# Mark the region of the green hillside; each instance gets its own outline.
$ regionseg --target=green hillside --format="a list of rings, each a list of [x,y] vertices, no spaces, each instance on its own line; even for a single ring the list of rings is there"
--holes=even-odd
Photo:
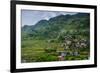
[[[89,59],[89,53],[90,47],[89,49],[90,39],[90,15],[87,13],[78,13],[74,15],[61,15],[51,18],[48,20],[41,20],[37,23],[35,25],[31,25],[31,26],[26,25],[21,28],[22,30],[22,34],[21,38],[22,38],[21,50],[21,54],[22,62],[37,62],[54,61],[59,61],[59,57],[57,56],[60,56],[62,52],[65,52],[66,56],[64,56],[64,60],[82,60]],[[69,40],[69,45],[68,43]]]

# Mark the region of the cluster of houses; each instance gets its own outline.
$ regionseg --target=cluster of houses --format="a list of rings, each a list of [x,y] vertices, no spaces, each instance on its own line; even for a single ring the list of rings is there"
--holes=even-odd
[[[78,50],[81,48],[85,48],[89,46],[89,41],[85,40],[87,39],[82,39],[80,40],[74,37],[69,36],[65,36],[64,39],[63,43],[61,44],[61,48],[62,46],[64,51],[60,51],[59,54],[61,55],[58,56],[59,60],[63,61],[65,56],[69,55],[72,56],[79,56],[80,54]]]

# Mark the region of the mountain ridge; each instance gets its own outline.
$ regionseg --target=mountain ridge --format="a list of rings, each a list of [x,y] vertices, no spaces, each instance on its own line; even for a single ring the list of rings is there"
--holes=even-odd
[[[61,15],[51,18],[48,20],[41,20],[34,25],[29,25],[31,26],[25,25],[22,27],[22,32],[26,34],[28,37],[28,35],[32,37],[41,36],[45,36],[45,38],[51,38],[50,36],[53,35],[51,36],[58,35],[60,33],[62,33],[62,31],[65,32],[73,30],[74,33],[74,30],[77,30],[85,28],[83,29],[85,30],[89,28],[90,21],[89,23],[90,18],[89,20],[89,14],[87,13],[76,13],[78,14],[70,15]],[[56,36],[54,37],[53,38],[58,37]]]

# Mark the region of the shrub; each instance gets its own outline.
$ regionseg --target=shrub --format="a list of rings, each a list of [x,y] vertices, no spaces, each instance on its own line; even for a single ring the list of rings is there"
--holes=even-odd
[[[49,53],[56,52],[56,49],[52,48],[46,48],[48,49],[44,49],[46,53]]]

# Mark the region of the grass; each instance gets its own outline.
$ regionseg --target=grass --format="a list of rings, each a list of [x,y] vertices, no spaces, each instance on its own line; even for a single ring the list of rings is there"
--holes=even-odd
[[[47,43],[47,41],[45,40],[24,40],[23,42],[22,40],[21,53],[21,59],[22,63],[26,62],[24,63],[35,62],[40,62],[55,61],[59,61],[58,57],[59,55],[58,51],[63,51],[63,49],[64,48],[60,47],[60,43],[53,43],[55,42],[51,43]],[[89,53],[88,55],[89,51],[82,51],[84,52],[80,51],[79,50],[80,55],[78,56],[69,55],[65,56],[65,60],[82,60],[89,59],[88,56],[89,58]],[[47,47],[49,51],[50,50],[49,52],[45,51],[45,50]],[[55,49],[55,51],[52,51],[52,49]],[[68,51],[70,51],[69,49]]]

